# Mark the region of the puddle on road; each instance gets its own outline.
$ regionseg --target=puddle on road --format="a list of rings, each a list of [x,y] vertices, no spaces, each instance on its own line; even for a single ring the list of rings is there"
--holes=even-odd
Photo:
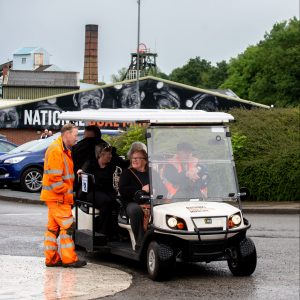
[[[47,268],[44,264],[44,258],[38,257],[30,257],[2,255],[0,257],[0,300],[5,299],[73,299],[73,298],[82,300],[108,296],[129,288],[132,281],[132,276],[125,272],[105,266],[90,263],[84,268],[75,269],[59,267],[55,268]]]

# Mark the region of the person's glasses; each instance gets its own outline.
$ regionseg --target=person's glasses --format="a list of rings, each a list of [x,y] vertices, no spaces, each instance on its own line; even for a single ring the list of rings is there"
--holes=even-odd
[[[146,158],[142,157],[132,157],[131,160],[135,160],[140,161],[138,160],[143,160]]]
[[[105,147],[104,147],[102,151],[100,152],[107,151],[112,151],[112,147],[113,146],[109,145]]]
[[[112,150],[112,146],[110,145],[108,145],[103,148],[98,156],[98,159],[100,159],[101,155],[105,152],[111,152]]]

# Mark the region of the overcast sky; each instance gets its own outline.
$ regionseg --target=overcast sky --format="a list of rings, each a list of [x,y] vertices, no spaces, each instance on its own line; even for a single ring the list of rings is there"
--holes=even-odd
[[[51,63],[70,71],[79,71],[83,78],[85,24],[99,24],[99,48],[98,52],[99,68],[99,79],[110,83],[110,76],[123,67],[128,67],[130,62],[130,53],[136,49],[137,41],[137,13],[138,9],[137,0],[0,0],[0,64],[12,58],[12,53],[18,48],[28,46],[39,46],[45,48],[51,55]],[[289,19],[295,16],[299,19],[299,0],[141,0],[141,28],[140,41],[146,44],[151,51],[158,53],[157,63],[161,70],[168,74],[175,68],[184,65],[191,58],[198,56],[214,63],[235,57],[249,46],[257,43],[262,40],[265,33],[270,31],[274,23]]]

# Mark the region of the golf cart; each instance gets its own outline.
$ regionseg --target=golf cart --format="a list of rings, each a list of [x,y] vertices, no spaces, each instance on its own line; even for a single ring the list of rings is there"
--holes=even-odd
[[[129,233],[127,241],[107,242],[94,228],[97,212],[92,203],[86,203],[78,200],[76,212],[77,226],[75,237],[75,244],[85,248],[89,251],[105,251],[135,260],[146,261],[149,277],[154,280],[160,280],[168,278],[172,275],[172,270],[177,260],[189,262],[198,262],[227,261],[229,268],[233,275],[240,276],[249,276],[255,271],[257,258],[256,249],[252,240],[245,235],[251,224],[244,217],[242,212],[241,201],[243,194],[239,189],[233,157],[230,135],[228,123],[234,119],[230,114],[218,112],[208,112],[193,110],[99,109],[76,112],[63,112],[59,118],[67,120],[129,122],[133,121],[147,123],[147,131],[146,136],[149,162],[150,196],[144,196],[152,208],[142,247],[135,251],[135,240],[131,229],[130,221],[121,207],[118,219],[118,226]],[[85,173],[84,188],[92,184],[93,176]],[[184,179],[183,177],[193,170],[193,178]],[[188,150],[189,154],[179,155],[181,150]],[[188,166],[188,170],[183,172],[184,166]],[[173,190],[167,187],[172,183]],[[179,172],[178,165],[183,169]]]

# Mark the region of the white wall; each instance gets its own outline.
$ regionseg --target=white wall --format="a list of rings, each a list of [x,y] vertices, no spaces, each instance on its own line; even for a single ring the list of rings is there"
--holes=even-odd
[[[26,54],[17,54],[19,55],[13,54],[13,70],[34,70],[34,53],[43,53],[44,58],[43,59],[43,65],[49,65],[50,63],[50,55],[45,49],[41,48],[36,48],[33,52]],[[26,63],[22,63],[22,58],[26,59]]]

